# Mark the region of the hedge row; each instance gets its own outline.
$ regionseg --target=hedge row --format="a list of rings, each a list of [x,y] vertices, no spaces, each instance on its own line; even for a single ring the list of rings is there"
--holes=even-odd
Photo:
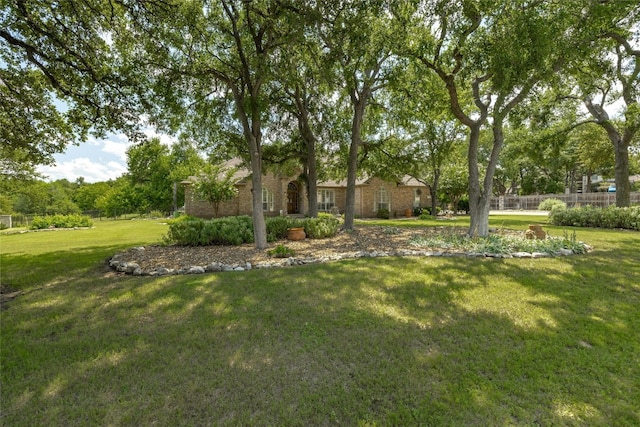
[[[228,245],[237,245],[253,242],[253,224],[250,216],[236,216],[207,220],[190,217],[183,217],[169,222],[169,230],[164,239],[165,243],[183,246]],[[287,217],[271,217],[266,219],[267,240],[271,242],[286,238],[288,229],[295,227],[304,227],[307,237],[317,239],[331,237],[337,233],[340,223],[334,216],[321,214],[318,218],[294,219]]]
[[[56,214],[57,215],[45,216],[35,216],[30,227],[32,229],[65,228],[84,227],[91,227],[93,223],[92,219],[88,216],[73,214],[68,215]]]
[[[640,230],[640,206],[627,207],[621,208],[613,206],[605,208],[598,208],[588,206],[584,207],[567,209],[561,207],[557,207],[552,210],[549,215],[550,222],[555,225],[606,228],[616,228],[636,230]]]

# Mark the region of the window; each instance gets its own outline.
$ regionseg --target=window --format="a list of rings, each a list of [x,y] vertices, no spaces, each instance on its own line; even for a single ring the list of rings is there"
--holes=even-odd
[[[378,211],[384,209],[390,212],[390,200],[388,191],[384,187],[380,187],[376,193],[376,196],[374,206],[374,211]]]
[[[263,211],[267,212],[272,211],[273,211],[273,193],[269,191],[268,190],[267,188],[263,187],[262,190],[262,203]]]
[[[317,205],[318,211],[330,211],[335,205],[335,194],[334,190],[328,190],[322,189],[324,190],[318,190],[317,195]]]
[[[420,207],[421,201],[421,196],[422,192],[421,189],[415,189],[414,192],[414,196],[413,207],[416,208]]]

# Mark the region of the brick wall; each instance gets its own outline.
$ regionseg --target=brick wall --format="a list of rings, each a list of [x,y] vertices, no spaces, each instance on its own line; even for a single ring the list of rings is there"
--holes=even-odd
[[[389,195],[390,209],[391,216],[404,216],[405,209],[413,209],[414,205],[415,190],[419,188],[421,192],[419,206],[430,206],[430,199],[428,189],[424,187],[409,186],[386,182],[378,178],[371,178],[367,184],[356,187],[355,202],[355,216],[366,218],[376,217],[377,212],[375,207],[376,193],[382,187],[386,189]],[[280,176],[269,173],[262,177],[262,184],[272,194],[273,206],[265,215],[273,216],[287,213],[287,187],[293,178]],[[246,215],[252,215],[252,206],[251,179],[247,178],[238,188],[238,196],[230,201],[221,203],[219,209],[219,216]],[[197,199],[193,194],[191,186],[187,184],[185,188],[185,210],[187,214],[204,218],[212,218],[214,213],[212,206],[207,202]],[[342,187],[331,188],[335,193],[335,205],[343,214],[346,204],[346,188]],[[308,214],[308,201],[306,187],[303,183],[298,183],[299,193],[299,213]],[[320,185],[319,188],[327,188]]]

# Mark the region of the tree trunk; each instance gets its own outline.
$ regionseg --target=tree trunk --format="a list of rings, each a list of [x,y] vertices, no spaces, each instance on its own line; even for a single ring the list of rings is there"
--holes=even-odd
[[[345,217],[343,228],[346,230],[353,230],[354,226],[355,206],[355,192],[358,162],[358,151],[361,144],[361,130],[368,96],[365,89],[360,94],[352,94],[352,103],[354,107],[354,114],[352,124],[351,142],[349,152],[347,171],[347,179]]]
[[[264,217],[262,206],[262,178],[261,157],[256,139],[252,136],[250,145],[251,151],[252,188],[252,214],[254,238],[254,244],[256,249],[265,249],[267,246],[266,223]]]
[[[607,112],[599,104],[595,104],[588,98],[583,101],[588,110],[594,118],[597,124],[601,126],[606,132],[614,148],[615,160],[616,205],[619,207],[626,207],[630,206],[629,160],[629,145],[634,133],[627,128],[624,133],[624,138],[610,120]]]
[[[307,143],[307,176],[308,198],[309,207],[308,211],[308,215],[313,218],[318,217],[317,188],[317,170],[315,146],[315,140]]]
[[[629,166],[629,144],[625,142],[623,138],[619,138],[617,142],[614,142],[615,154],[615,173],[616,195],[616,207],[626,207],[630,206],[630,195]]]
[[[437,191],[439,183],[440,174],[440,170],[436,169],[434,172],[434,178],[432,184],[430,186],[431,208],[431,216],[437,216]]]
[[[172,208],[173,208],[172,213],[175,213],[177,210],[177,189],[178,183],[174,181],[173,185],[172,204],[173,205]]]
[[[307,151],[306,155],[307,179],[307,195],[309,207],[308,212],[309,217],[314,218],[318,216],[317,197],[317,177],[316,138],[311,129],[309,124],[308,113],[306,105],[302,99],[297,100],[300,115],[298,117],[300,130],[306,146]]]
[[[483,236],[483,229],[482,225],[486,219],[482,217],[483,209],[483,201],[479,178],[478,159],[478,150],[480,130],[480,125],[476,123],[470,127],[468,154],[469,188],[469,196],[470,226],[468,232],[468,236]],[[488,224],[488,212],[487,212],[486,220]]]

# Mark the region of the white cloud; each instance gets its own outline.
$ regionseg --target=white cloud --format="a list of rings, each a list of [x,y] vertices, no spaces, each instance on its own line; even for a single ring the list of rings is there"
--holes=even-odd
[[[176,138],[172,136],[164,134],[158,134],[154,129],[150,128],[146,128],[143,132],[147,137],[149,139],[154,138],[158,138],[162,144],[169,146],[171,146],[176,140]]]
[[[114,138],[107,140],[102,141],[103,145],[102,151],[117,156],[121,161],[126,163],[127,158],[126,151],[128,147],[133,144],[125,138]],[[119,141],[115,139],[124,139],[124,141]]]
[[[74,181],[79,177],[84,177],[86,182],[99,182],[117,178],[127,171],[126,166],[115,161],[111,161],[104,163],[97,162],[85,157],[81,157],[59,162],[54,166],[42,166],[38,168],[39,172],[46,176],[52,181],[65,178],[70,181]]]

